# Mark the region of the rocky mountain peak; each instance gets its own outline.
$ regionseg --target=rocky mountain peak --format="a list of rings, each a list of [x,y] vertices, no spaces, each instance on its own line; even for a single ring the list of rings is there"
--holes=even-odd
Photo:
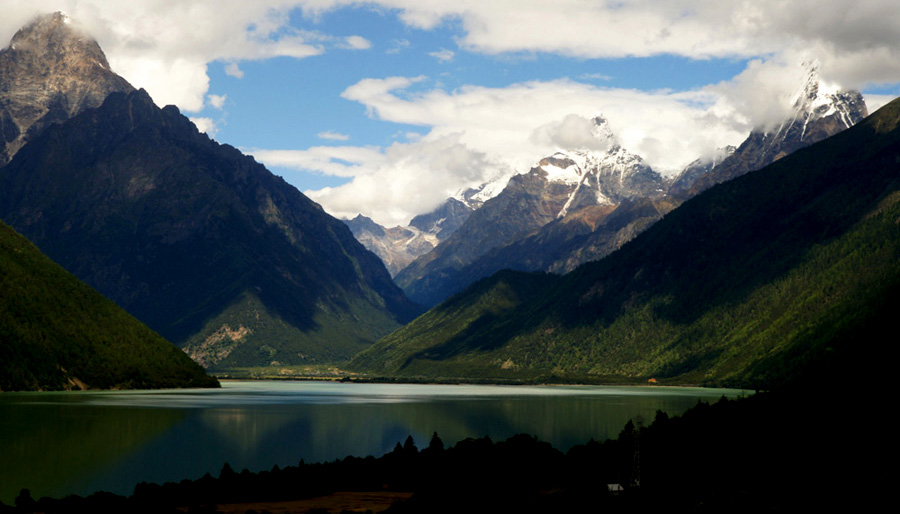
[[[29,53],[36,54],[44,60],[60,60],[73,52],[78,52],[90,54],[94,57],[102,60],[102,64],[108,67],[105,56],[97,43],[88,35],[76,27],[68,16],[60,11],[38,17],[15,34],[10,43],[9,49],[22,54]]]
[[[592,120],[594,124],[592,131],[594,137],[602,140],[606,140],[611,142],[615,142],[615,136],[606,119],[602,115],[597,115]]]
[[[669,192],[682,199],[692,196],[713,186],[770,164],[802,148],[832,136],[856,124],[868,115],[867,107],[859,91],[845,90],[821,80],[818,60],[803,62],[805,75],[788,99],[792,106],[792,112],[771,130],[760,128],[753,130],[742,144],[730,155],[707,172],[705,168],[695,168],[690,173],[684,172],[672,185]]]
[[[0,165],[5,165],[23,145],[49,125],[67,120],[86,109],[99,107],[111,92],[129,92],[134,89],[126,80],[112,72],[105,55],[97,42],[78,28],[66,14],[57,12],[39,17],[18,31],[7,48],[0,50]]]
[[[810,132],[810,126],[821,120],[829,120],[828,125],[834,125],[827,130],[829,135],[850,127],[868,115],[864,100],[858,91],[843,90],[839,87],[822,81],[820,73],[820,64],[818,60],[809,60],[802,63],[805,74],[790,98],[793,111],[775,130],[769,133],[774,140],[794,138],[800,143],[809,139],[819,140],[824,138]]]

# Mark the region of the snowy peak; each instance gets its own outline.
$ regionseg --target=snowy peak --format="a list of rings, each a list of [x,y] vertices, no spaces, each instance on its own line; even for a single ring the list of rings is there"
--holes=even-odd
[[[802,143],[811,137],[821,140],[810,132],[811,125],[821,120],[829,120],[843,129],[850,127],[868,115],[867,109],[861,94],[856,91],[841,90],[838,86],[822,82],[820,75],[820,64],[818,60],[810,60],[801,64],[806,72],[804,78],[790,97],[793,113],[775,130],[769,134],[776,140],[792,136]],[[796,133],[790,135],[791,130]]]
[[[846,91],[821,81],[818,61],[809,61],[803,64],[807,74],[789,98],[794,110],[772,131],[760,129],[752,131],[746,140],[732,154],[706,173],[696,168],[690,175],[685,174],[676,181],[671,190],[676,196],[689,197],[717,184],[766,166],[800,149],[839,133],[857,123],[869,114],[861,94],[857,91]]]
[[[542,173],[549,185],[557,184],[571,189],[568,199],[556,217],[564,217],[575,209],[591,205],[614,205],[625,199],[640,197],[650,197],[661,194],[663,189],[663,178],[645,163],[641,157],[628,151],[616,143],[604,152],[579,150],[559,151],[552,155],[540,160],[534,169]],[[608,139],[614,140],[610,132]]]

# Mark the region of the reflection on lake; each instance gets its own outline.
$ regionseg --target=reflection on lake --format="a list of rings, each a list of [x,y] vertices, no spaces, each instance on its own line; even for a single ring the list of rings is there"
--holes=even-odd
[[[650,423],[658,409],[677,416],[701,400],[714,401],[723,395],[738,396],[742,391],[690,388],[572,386],[504,386],[249,382],[224,382],[222,390],[185,390],[57,393],[0,393],[0,501],[11,504],[21,488],[30,488],[33,497],[89,493],[100,489],[128,495],[139,481],[161,482],[200,477],[207,472],[217,475],[226,460],[234,469],[258,470],[296,464],[301,458],[310,463],[349,456],[382,455],[411,434],[421,449],[436,430],[447,446],[467,437],[489,436],[497,441],[518,433],[531,433],[565,451],[575,444],[615,437],[629,419],[641,415]]]

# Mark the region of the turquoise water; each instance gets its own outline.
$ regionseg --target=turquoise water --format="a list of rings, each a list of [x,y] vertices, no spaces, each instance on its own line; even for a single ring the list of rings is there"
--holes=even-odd
[[[33,497],[91,493],[101,489],[128,495],[139,481],[162,482],[199,477],[208,472],[217,475],[225,461],[238,471],[245,468],[254,471],[295,464],[303,458],[307,463],[351,456],[382,455],[411,434],[421,449],[436,431],[447,446],[467,437],[489,436],[497,441],[518,433],[531,433],[565,451],[573,445],[616,436],[628,420],[640,415],[649,423],[659,409],[676,416],[701,400],[713,402],[722,396],[735,397],[744,393],[737,390],[690,388],[582,386],[511,386],[356,384],[268,381],[225,381],[221,390],[187,390],[0,394],[0,501],[10,505],[21,488],[30,488]]]

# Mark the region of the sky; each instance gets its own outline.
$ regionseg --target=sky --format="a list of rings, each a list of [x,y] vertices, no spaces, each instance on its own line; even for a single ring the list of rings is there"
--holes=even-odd
[[[823,83],[862,91],[871,112],[900,93],[900,13],[893,0],[376,0],[128,0],[0,0],[0,45],[5,46],[18,29],[39,13],[63,11],[101,44],[113,70],[137,87],[146,89],[160,106],[174,104],[212,138],[247,152],[340,218],[367,215],[385,226],[405,225],[412,216],[430,211],[457,191],[531,168],[538,160],[560,149],[589,148],[592,117],[606,117],[620,145],[637,154],[663,175],[672,176],[693,160],[712,155],[725,145],[738,145],[752,129],[776,124],[790,111],[789,98],[803,78],[803,63],[818,62]]]

